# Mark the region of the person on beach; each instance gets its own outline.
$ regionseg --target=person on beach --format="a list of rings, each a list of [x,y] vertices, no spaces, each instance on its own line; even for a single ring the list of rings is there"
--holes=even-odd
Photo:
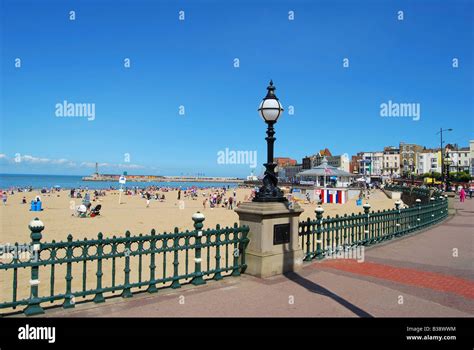
[[[203,209],[206,209],[206,205],[208,200],[206,197],[203,201]]]
[[[90,196],[88,192],[84,195],[83,204],[88,205],[86,204],[90,203]]]
[[[150,202],[151,196],[149,192],[146,192],[145,196],[146,198],[146,206],[148,209]]]
[[[181,198],[181,189],[178,190],[178,195],[177,199],[180,200]]]
[[[463,187],[462,187],[460,191],[459,190],[460,202],[464,202],[466,197],[466,193]]]
[[[27,197],[23,197],[22,200],[22,204],[26,204],[27,203],[26,198]]]
[[[7,195],[6,191],[4,192],[2,192],[2,199],[3,205],[6,205],[7,199]]]
[[[233,208],[234,197],[229,197],[228,201],[229,205],[228,209],[232,210]]]

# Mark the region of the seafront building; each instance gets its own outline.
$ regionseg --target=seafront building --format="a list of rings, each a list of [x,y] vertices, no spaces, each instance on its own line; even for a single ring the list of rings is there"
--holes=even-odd
[[[294,159],[286,157],[276,157],[275,156],[274,161],[277,165],[277,167],[280,167],[293,166],[297,164],[297,161]]]
[[[470,175],[474,177],[474,140],[470,140],[469,142],[470,162]]]
[[[367,182],[383,182],[401,177],[419,176],[425,174],[441,173],[443,160],[440,148],[427,148],[417,144],[400,142],[399,147],[391,146],[384,147],[382,151],[362,151],[350,157],[346,155],[338,155],[334,156],[328,148],[321,149],[318,153],[303,158],[301,164],[297,164],[295,159],[286,157],[274,158],[277,165],[279,179],[283,181],[296,182],[302,179],[299,173],[319,167],[325,162],[329,166],[351,174],[363,176]],[[474,176],[474,140],[470,140],[469,147],[461,147],[449,144],[445,145],[445,158],[447,155],[450,163],[449,172],[467,172]]]
[[[400,153],[401,171],[401,175],[406,177],[407,176],[414,174],[417,166],[417,154],[423,150],[422,146],[415,144],[400,142],[400,148],[399,146]]]
[[[470,165],[472,161],[470,147],[462,147],[460,148],[456,145],[447,145],[446,149],[448,157],[450,160],[450,165],[449,172],[470,172]]]
[[[349,172],[353,174],[360,174],[360,167],[361,155],[358,153],[357,155],[353,155],[351,158]]]
[[[348,155],[339,155],[333,156],[329,149],[325,148],[325,149],[321,150],[317,153],[311,156],[303,158],[302,165],[303,163],[303,169],[307,170],[321,165],[324,159],[326,160],[328,165],[339,169],[348,172],[350,171],[350,161]]]
[[[289,182],[293,183],[297,181],[297,179],[296,175],[300,172],[301,172],[303,168],[303,164],[298,164],[294,165],[291,165],[284,167],[279,168],[278,175],[278,177],[280,181]]]
[[[400,156],[399,149],[392,146],[384,147],[383,155],[382,172],[382,176],[389,178],[395,178],[400,176]]]
[[[422,174],[426,174],[441,173],[442,169],[441,163],[442,165],[441,153],[439,149],[425,149],[420,152],[416,154],[417,159],[416,160],[416,173],[421,175]]]
[[[383,152],[364,152],[361,154],[360,167],[360,173],[368,177],[372,178],[374,177],[381,178],[383,171],[383,162],[384,156]]]

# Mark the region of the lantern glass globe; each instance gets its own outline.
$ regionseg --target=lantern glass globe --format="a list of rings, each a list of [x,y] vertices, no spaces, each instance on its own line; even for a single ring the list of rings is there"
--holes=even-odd
[[[276,122],[280,115],[283,110],[283,109],[280,103],[277,99],[264,99],[261,103],[258,110],[261,116],[264,120],[266,122]]]

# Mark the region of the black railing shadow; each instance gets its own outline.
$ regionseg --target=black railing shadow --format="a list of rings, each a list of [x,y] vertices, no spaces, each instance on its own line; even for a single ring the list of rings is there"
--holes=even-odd
[[[327,289],[309,280],[294,272],[287,272],[282,274],[290,280],[303,287],[309,291],[320,295],[325,296],[335,301],[358,316],[361,317],[374,317],[368,313],[341,297]]]

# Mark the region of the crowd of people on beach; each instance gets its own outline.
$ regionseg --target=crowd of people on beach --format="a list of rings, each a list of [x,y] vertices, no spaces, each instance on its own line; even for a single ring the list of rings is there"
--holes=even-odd
[[[240,205],[240,201],[237,203],[237,194],[235,188],[232,193],[227,194],[227,188],[223,188],[221,189],[215,189],[208,194],[205,192],[202,193],[203,198],[203,209],[206,209],[208,205],[211,209],[219,207],[229,209],[227,210],[232,210]]]

